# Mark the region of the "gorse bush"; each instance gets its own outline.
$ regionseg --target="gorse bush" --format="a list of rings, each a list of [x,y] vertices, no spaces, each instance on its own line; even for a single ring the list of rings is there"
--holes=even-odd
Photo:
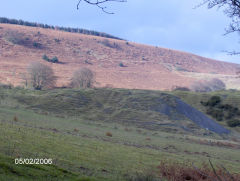
[[[44,54],[42,57],[42,59],[47,61],[50,62],[55,63],[59,63],[59,61],[57,57],[56,56],[51,59],[46,55]]]
[[[226,121],[228,126],[233,127],[235,127],[240,126],[240,122],[238,118],[239,115],[240,117],[240,112],[238,108],[228,104],[222,104],[222,102],[221,97],[217,96],[213,96],[206,102],[201,101],[201,104],[206,107],[207,107],[206,113],[214,118],[218,121]]]
[[[220,110],[216,109],[218,110],[211,108],[210,107],[207,111],[207,114],[212,116],[212,117],[216,118],[217,121],[222,121],[224,116],[224,113]]]
[[[49,61],[49,59],[47,55],[45,53],[42,57],[43,60]]]
[[[42,48],[42,44],[37,42],[33,42],[33,46],[36,48]]]
[[[50,58],[50,62],[54,63],[58,63],[59,61],[57,57],[55,55],[51,60]]]
[[[125,67],[125,66],[121,61],[119,64],[120,67]]]
[[[235,127],[240,126],[240,120],[236,119],[228,121],[227,122],[228,126],[231,127]]]
[[[221,98],[218,96],[213,96],[206,102],[201,102],[204,106],[208,106],[213,107],[219,104],[220,102],[221,104]]]

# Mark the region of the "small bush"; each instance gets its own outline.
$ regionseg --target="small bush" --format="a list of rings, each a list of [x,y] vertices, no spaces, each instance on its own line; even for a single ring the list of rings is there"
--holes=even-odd
[[[111,132],[107,132],[106,135],[106,136],[111,137],[113,136]]]
[[[37,42],[33,42],[33,46],[36,48],[42,48],[42,44]]]
[[[119,44],[115,43],[116,42],[113,43],[111,42],[107,39],[104,40],[100,43],[107,47],[112,48],[119,50],[123,50],[122,49]]]
[[[49,61],[53,63],[58,63],[59,61],[57,57],[56,56],[54,57]]]
[[[13,120],[14,122],[18,122],[19,121],[17,116],[14,116]]]
[[[94,64],[89,61],[89,60],[85,60],[84,63],[91,65],[92,65]]]
[[[119,64],[120,67],[126,67],[121,61]]]
[[[49,59],[47,55],[45,53],[42,57],[43,60],[49,61]]]
[[[223,113],[221,110],[213,109],[214,108],[210,108],[207,110],[207,114],[212,116],[213,117],[218,121],[222,121],[223,119],[224,114]]]
[[[57,57],[56,56],[51,59],[46,55],[44,54],[42,57],[42,59],[47,61],[50,62],[55,63],[59,63],[59,61]]]
[[[60,43],[61,40],[56,38],[54,40],[56,43]]]
[[[74,132],[78,132],[80,131],[76,128],[75,127]]]
[[[221,103],[221,98],[218,96],[212,96],[208,102],[205,104],[208,106],[213,107]]]

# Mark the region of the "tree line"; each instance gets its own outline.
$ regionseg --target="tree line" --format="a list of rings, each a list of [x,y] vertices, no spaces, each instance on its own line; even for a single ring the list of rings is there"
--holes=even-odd
[[[115,39],[122,40],[124,39],[119,38],[109,34],[101,32],[97,32],[97,31],[83,29],[79,28],[63,27],[56,26],[45,24],[38,23],[25,21],[21,20],[11,19],[4,17],[0,17],[0,23],[8,24],[23,25],[23,26],[38,27],[48,29],[52,29],[57,30],[74,33],[78,33],[82,34],[98,36],[103,37]]]

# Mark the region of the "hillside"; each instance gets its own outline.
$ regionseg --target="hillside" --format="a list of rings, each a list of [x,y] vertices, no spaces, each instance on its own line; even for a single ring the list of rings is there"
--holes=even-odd
[[[155,174],[159,174],[157,170],[162,160],[171,163],[193,163],[198,166],[210,159],[217,165],[222,164],[232,173],[239,173],[240,163],[240,138],[236,128],[228,128],[230,134],[219,134],[206,130],[195,122],[196,118],[190,117],[185,113],[195,110],[192,106],[201,108],[199,102],[214,94],[226,97],[226,102],[232,104],[232,98],[238,105],[240,104],[239,91],[231,95],[229,91],[207,94],[178,92],[168,92],[141,90],[113,89],[87,89],[83,90],[67,89],[60,89],[39,91],[17,88],[9,89],[0,87],[0,180],[46,180],[46,174],[50,180],[86,180],[81,177],[88,177],[92,181],[133,181],[125,177],[139,173],[144,173],[148,170],[156,170]],[[55,165],[49,166],[40,165],[26,166],[14,165],[9,161],[19,157],[24,158],[52,158]],[[214,121],[207,119],[202,113],[198,113],[197,117],[201,117],[208,123],[215,123],[214,128],[222,127]],[[189,103],[193,96],[197,101]],[[182,109],[179,111],[179,102]]]
[[[237,64],[227,63],[214,60],[183,52],[158,47],[148,46],[122,40],[111,39],[102,37],[72,33],[49,29],[45,29],[37,27],[31,27],[16,25],[4,24],[0,24],[0,82],[5,83],[11,83],[19,86],[22,82],[21,78],[30,62],[37,61],[47,64],[53,68],[58,78],[57,82],[58,86],[66,86],[70,81],[73,71],[83,66],[92,69],[96,74],[97,87],[113,87],[118,88],[141,89],[163,90],[170,89],[174,86],[188,86],[196,80],[217,77],[223,80],[226,84],[228,88],[238,88],[240,84],[239,80],[235,78],[235,73]],[[46,62],[41,58],[45,54],[50,57],[57,56],[61,63],[57,64]],[[125,66],[119,66],[120,62]]]

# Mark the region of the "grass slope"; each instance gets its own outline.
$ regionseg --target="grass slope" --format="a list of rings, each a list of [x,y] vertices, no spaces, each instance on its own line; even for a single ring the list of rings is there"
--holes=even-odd
[[[167,99],[171,106],[172,97],[161,92],[155,91],[108,89],[98,89],[80,90],[59,89],[48,91],[35,91],[19,89],[0,89],[0,164],[6,165],[0,168],[0,178],[31,180],[35,178],[44,180],[48,174],[50,180],[81,180],[81,176],[87,176],[91,180],[127,180],[125,176],[144,172],[149,169],[155,170],[161,161],[174,162],[183,162],[188,161],[193,162],[197,165],[210,158],[215,164],[220,163],[232,172],[239,172],[240,166],[239,140],[233,134],[226,137],[208,133],[198,128],[189,120],[175,120],[148,109],[157,105],[156,99],[160,97]],[[33,167],[13,165],[14,158],[52,158],[55,166],[45,166]],[[192,125],[192,132],[182,130],[178,125],[181,124]],[[175,96],[181,94],[187,101],[188,93],[174,92]],[[195,94],[196,100],[201,98],[202,94]],[[161,126],[155,127],[156,122],[161,122]]]
[[[179,86],[185,86],[189,87],[193,82],[200,79],[207,80],[214,78],[218,78],[222,80],[226,83],[227,88],[238,88],[240,80],[235,75],[237,64],[229,63],[213,60],[188,53],[152,46],[144,45],[126,41],[73,33],[41,28],[0,23],[0,45],[1,49],[0,60],[0,82],[17,86],[23,84],[23,78],[29,64],[37,61],[52,67],[57,78],[57,87],[65,86],[69,85],[73,72],[81,67],[85,67],[89,68],[96,73],[96,87],[107,87],[137,89],[162,90],[170,90],[174,87]],[[57,56],[59,63],[51,63],[41,58],[45,55],[51,58]]]

